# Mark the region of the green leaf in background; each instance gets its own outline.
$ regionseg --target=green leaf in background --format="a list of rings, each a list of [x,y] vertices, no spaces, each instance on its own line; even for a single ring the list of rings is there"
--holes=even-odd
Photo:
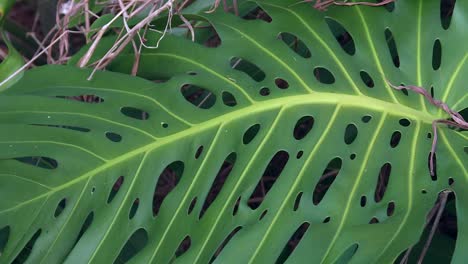
[[[386,79],[395,84],[412,84],[432,89],[434,96],[459,112],[468,106],[467,81],[468,1],[457,1],[449,27],[442,26],[439,0],[397,1],[392,9],[363,6],[332,7],[325,13],[312,9],[309,4],[295,1],[273,0],[258,3],[257,11],[269,15],[255,15],[244,18],[221,12],[199,15],[200,19],[211,24],[220,38],[206,46],[167,34],[158,49],[146,49],[140,59],[139,78],[113,72],[97,72],[91,81],[86,80],[91,71],[67,66],[47,66],[28,71],[22,79],[0,96],[0,262],[25,261],[32,263],[270,263],[392,263],[405,250],[419,241],[429,212],[441,191],[448,189],[455,191],[458,223],[457,241],[452,263],[463,263],[468,257],[467,132],[439,125],[438,132],[436,175],[431,177],[427,163],[433,139],[432,121],[448,117],[416,93],[397,91],[386,85]],[[133,64],[134,55],[127,53],[119,57],[107,70],[129,72]],[[150,42],[159,39],[160,34],[152,33],[147,36]],[[441,54],[436,47],[437,40],[441,43]]]
[[[0,82],[1,82],[9,77],[24,65],[24,61],[21,55],[15,49],[6,35],[3,30],[3,24],[6,17],[14,3],[14,0],[0,0],[0,35],[3,42],[7,45],[8,51],[8,55],[0,64]],[[4,90],[10,86],[19,79],[22,75],[22,73],[0,86],[0,91]]]

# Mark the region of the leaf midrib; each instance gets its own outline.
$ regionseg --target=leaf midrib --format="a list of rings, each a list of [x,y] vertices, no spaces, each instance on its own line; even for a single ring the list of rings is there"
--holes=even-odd
[[[182,131],[160,139],[160,140],[125,153],[115,158],[110,160],[65,184],[58,186],[43,194],[32,199],[19,204],[14,207],[5,210],[0,213],[15,209],[23,205],[64,189],[82,180],[92,176],[104,170],[134,157],[140,154],[170,143],[175,142],[180,139],[198,132],[207,129],[217,126],[227,120],[234,120],[240,118],[270,109],[274,109],[286,104],[292,105],[311,104],[329,104],[360,108],[381,112],[396,116],[403,116],[410,119],[415,119],[427,124],[432,124],[433,120],[439,119],[440,117],[405,106],[380,100],[370,97],[359,95],[351,95],[328,93],[314,93],[305,95],[298,95],[268,100],[225,114],[204,122]]]

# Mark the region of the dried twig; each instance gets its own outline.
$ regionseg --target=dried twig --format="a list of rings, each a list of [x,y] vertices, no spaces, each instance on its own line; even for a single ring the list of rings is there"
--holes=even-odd
[[[435,120],[432,123],[433,132],[434,134],[429,163],[430,165],[430,172],[433,177],[434,175],[434,158],[438,136],[437,135],[437,124],[444,124],[449,125],[463,129],[468,130],[468,124],[461,115],[457,112],[453,110],[445,103],[439,100],[435,99],[430,95],[428,91],[421,87],[409,85],[410,86],[396,86],[392,84],[386,79],[387,84],[393,88],[397,90],[404,90],[402,89],[410,90],[417,93],[422,95],[433,105],[447,113],[451,118],[452,120],[441,119]]]

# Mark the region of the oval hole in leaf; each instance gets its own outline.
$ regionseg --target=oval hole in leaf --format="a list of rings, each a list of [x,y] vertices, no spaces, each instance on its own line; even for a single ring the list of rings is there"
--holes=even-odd
[[[323,221],[323,223],[327,223],[330,222],[331,218],[332,217],[327,216],[329,217],[326,217]]]
[[[409,120],[405,118],[399,120],[399,124],[404,127],[406,127],[410,126],[411,123],[410,120]]]
[[[75,101],[86,103],[103,103],[104,101],[104,99],[103,98],[96,95],[79,95],[75,96],[54,96],[57,98]]]
[[[293,211],[297,211],[297,210],[299,207],[300,203],[303,193],[304,192],[300,192],[296,197],[294,204]]]
[[[46,169],[52,170],[57,168],[58,164],[57,160],[47,157],[34,157],[30,156],[28,157],[22,157],[16,158],[14,159],[18,161],[29,165],[35,166]]]
[[[348,247],[334,263],[349,263],[354,255],[355,255],[359,247],[357,243]]]
[[[41,234],[41,229],[37,230],[20,252],[12,263],[25,263],[32,252],[35,244],[37,240]]]
[[[268,210],[264,210],[260,216],[259,219],[259,221],[263,219],[266,215],[268,212]]]
[[[248,204],[251,209],[255,209],[259,207],[281,174],[287,163],[289,159],[289,155],[287,151],[281,150],[274,155],[267,166],[262,176],[256,186],[249,199]]]
[[[281,89],[287,89],[289,87],[289,83],[285,80],[281,78],[276,78],[275,81],[276,86]]]
[[[143,249],[146,245],[148,241],[148,235],[146,230],[142,228],[140,228],[133,233],[124,246],[121,250],[118,256],[114,262],[114,264],[119,263],[125,263],[127,262]]]
[[[313,193],[313,203],[314,205],[318,205],[322,200],[331,186],[338,175],[341,169],[342,165],[342,159],[338,157],[336,157],[330,161],[327,165],[315,187]]]
[[[370,75],[366,72],[364,71],[360,71],[360,76],[362,80],[367,87],[372,88],[375,86],[374,82]]]
[[[235,164],[237,157],[237,153],[233,152],[226,157],[221,166],[213,182],[204,202],[202,209],[199,215],[200,220],[204,214],[209,207],[214,201],[217,197],[221,191],[233,168]]]
[[[270,93],[270,89],[266,87],[264,87],[260,89],[259,94],[262,96],[268,96]]]
[[[253,79],[254,81],[259,82],[264,80],[266,76],[264,71],[262,70],[256,65],[249,61],[242,58],[237,57],[233,57],[230,61],[230,66],[234,69],[245,73]]]
[[[434,70],[438,70],[440,68],[442,56],[442,48],[441,43],[439,39],[436,39],[434,43],[433,49],[432,62],[432,66]]]
[[[282,251],[277,259],[275,263],[277,264],[281,264],[286,262],[286,261],[289,257],[294,251],[297,247],[300,242],[307,231],[310,225],[309,223],[305,222],[300,225],[292,235],[285,245]]]
[[[307,46],[306,46],[302,40],[301,40],[296,36],[292,34],[287,32],[283,32],[278,35],[278,39],[282,40],[290,49],[300,56],[304,58],[309,58],[311,57],[311,53]]]
[[[375,202],[380,202],[383,198],[389,182],[391,171],[392,168],[390,163],[385,163],[381,168],[378,176],[378,180],[376,185],[374,198]]]
[[[300,159],[303,155],[304,152],[302,150],[298,152],[296,156],[297,159]]]
[[[201,155],[203,151],[204,147],[202,146],[200,146],[197,150],[195,155],[195,159],[198,159]]]
[[[379,223],[379,221],[377,217],[373,217],[369,222],[369,224],[375,224]]]
[[[327,69],[323,67],[316,67],[313,72],[316,79],[320,82],[324,84],[332,84],[335,82],[335,78],[333,74]]]
[[[451,22],[454,10],[456,4],[456,0],[441,0],[440,3],[440,16],[442,28],[446,30],[450,27]]]
[[[92,223],[94,219],[94,212],[90,212],[84,221],[81,228],[79,233],[76,239],[75,244],[75,246],[88,229]]]
[[[344,139],[345,143],[348,145],[352,144],[355,140],[357,138],[358,132],[357,126],[354,124],[348,124],[345,130]]]
[[[2,255],[9,239],[10,233],[10,227],[8,226],[6,226],[1,229],[0,230],[0,256]]]
[[[399,68],[400,66],[400,61],[396,44],[393,33],[391,32],[389,28],[386,28],[384,34],[385,32],[385,39],[387,43],[390,55],[395,66],[395,67]]]
[[[391,137],[390,144],[391,147],[394,148],[399,145],[401,138],[401,134],[402,136],[401,132],[397,131],[395,131],[392,135]]]
[[[129,214],[129,218],[131,221],[135,215],[138,209],[140,201],[139,202],[139,198],[136,198],[133,203],[130,209]]]
[[[180,243],[178,247],[175,252],[175,256],[176,258],[179,257],[189,250],[189,249],[191,246],[191,240],[190,236],[186,236]]]
[[[222,94],[222,98],[223,102],[226,106],[233,107],[237,105],[237,102],[235,98],[231,93],[224,91]]]
[[[246,145],[250,143],[255,137],[258,133],[260,129],[260,124],[254,124],[256,125],[252,125],[249,129],[247,129],[243,136],[243,144]]]
[[[253,11],[251,11],[244,16],[242,18],[246,20],[262,20],[268,23],[272,22],[272,19],[270,15],[263,9],[259,6],[258,5],[256,6],[258,7],[250,9]]]
[[[238,226],[227,236],[217,249],[212,257],[209,262],[210,264],[214,262],[216,259],[221,253],[224,248],[229,242],[242,228],[241,226]]]
[[[354,55],[355,53],[355,46],[354,41],[350,33],[344,28],[342,24],[335,20],[329,17],[325,17],[325,20],[329,28],[333,35],[336,39],[338,43],[346,53],[350,55]]]
[[[360,203],[361,207],[365,207],[366,206],[367,198],[364,194],[362,197],[361,195]]]
[[[214,106],[214,105],[216,101],[216,95],[214,94],[210,91],[204,88],[194,85],[190,84],[186,84],[181,87],[181,93],[186,100],[198,108],[203,109],[209,109]]]
[[[117,193],[120,189],[124,181],[124,177],[122,176],[120,176],[115,182],[112,187],[108,197],[107,202],[108,204],[113,200]]]
[[[455,181],[454,180],[452,177],[449,177],[448,181],[448,185],[451,186],[453,185]]]
[[[121,113],[128,117],[139,120],[145,120],[149,119],[150,116],[149,113],[141,109],[133,107],[128,107],[128,106],[126,107],[122,107],[121,109]]]
[[[387,208],[387,216],[389,216],[389,217],[393,215],[395,210],[395,202],[391,201],[393,202],[389,202]]]
[[[363,123],[367,123],[370,122],[371,118],[372,120],[372,116],[368,115],[366,115],[362,117],[362,121]]]
[[[240,205],[241,197],[237,197],[239,198],[237,199],[235,205],[234,203],[233,211],[233,215],[234,217],[237,213]]]
[[[195,207],[195,206],[197,202],[197,197],[195,197],[191,202],[189,206],[187,214],[190,215]]]
[[[58,204],[54,213],[54,217],[57,217],[62,213],[66,206],[66,200],[65,198],[61,200]]]
[[[116,143],[121,141],[122,140],[122,136],[116,133],[110,132],[106,132],[105,137],[106,135],[106,138],[113,142],[117,142]]]
[[[304,138],[310,132],[313,127],[314,123],[314,118],[311,116],[302,116],[297,122],[295,126],[293,131],[293,135],[296,140],[300,140]]]
[[[153,200],[153,216],[157,216],[159,212],[161,206],[164,200],[169,194],[178,184],[182,176],[184,169],[184,163],[181,161],[175,161],[168,165],[161,173],[158,178],[154,193]]]
[[[50,127],[55,128],[68,129],[70,130],[82,132],[86,133],[92,131],[88,128],[72,126],[60,125],[41,124],[31,124],[29,125],[36,126]]]

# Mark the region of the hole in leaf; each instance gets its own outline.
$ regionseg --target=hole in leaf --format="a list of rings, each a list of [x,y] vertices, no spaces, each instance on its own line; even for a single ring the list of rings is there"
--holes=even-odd
[[[214,262],[216,260],[217,256],[219,256],[224,248],[234,236],[235,235],[243,228],[240,226],[238,226],[227,236],[217,249],[212,257],[209,262],[210,264]]]
[[[83,223],[79,233],[76,239],[75,244],[75,246],[88,229],[91,224],[92,224],[94,217],[94,212],[90,212]]]
[[[247,60],[237,57],[233,57],[230,61],[230,65],[233,69],[244,72],[257,82],[263,81],[264,80],[266,76],[264,71],[263,71],[256,65]]]
[[[198,159],[201,155],[203,151],[204,147],[202,146],[200,146],[197,150],[195,155],[195,159]]]
[[[298,140],[300,140],[304,138],[311,130],[314,124],[314,118],[311,116],[302,116],[297,122],[294,128],[293,134],[295,139]]]
[[[350,262],[352,258],[356,253],[359,247],[357,243],[356,243],[347,248],[341,255],[335,263],[350,263]]]
[[[404,127],[408,127],[411,123],[408,119],[404,118],[399,120],[399,124]]]
[[[353,160],[356,158],[356,155],[357,154],[353,153],[350,155],[350,159]]]
[[[456,2],[456,0],[441,0],[440,8],[440,12],[441,24],[443,28],[443,29],[447,30],[450,26],[454,10]]]
[[[222,94],[222,98],[223,102],[226,106],[233,107],[237,105],[237,102],[235,98],[231,93],[224,91]]]
[[[435,87],[431,86],[430,91],[431,97],[434,98],[434,88]]]
[[[330,222],[331,218],[332,217],[327,216],[329,217],[326,217],[323,221],[323,223],[327,223]]]
[[[302,150],[298,152],[296,156],[297,159],[300,159],[303,155],[303,151]]]
[[[134,232],[125,244],[118,256],[114,262],[114,264],[119,263],[125,263],[127,262],[143,249],[146,245],[148,241],[148,235],[146,230],[142,228],[140,228]]]
[[[450,186],[454,184],[454,180],[451,176],[450,178],[449,176],[448,183]]]
[[[372,116],[368,115],[362,117],[362,122],[366,123],[370,122],[370,121],[372,118]]]
[[[66,200],[65,198],[61,200],[57,206],[55,211],[54,213],[54,217],[57,217],[62,213],[66,206]]]
[[[430,175],[433,182],[437,180],[437,153],[434,153],[433,158],[433,175]],[[428,156],[428,166],[429,170],[431,169],[430,165],[431,157],[431,151]]]
[[[366,72],[364,71],[360,71],[360,76],[362,80],[367,87],[372,88],[375,86],[374,82],[370,75]]]
[[[161,206],[164,200],[169,194],[178,184],[182,176],[184,169],[184,163],[181,161],[175,161],[168,165],[161,173],[158,178],[153,198],[153,216],[157,216],[159,212]]]
[[[389,217],[393,215],[395,210],[395,204],[392,200],[392,202],[389,202],[387,208],[387,216],[389,216]]]
[[[239,198],[237,199],[235,204],[234,205],[233,211],[233,215],[234,217],[237,213],[240,205],[241,197],[237,197]]]
[[[248,20],[262,20],[268,23],[272,22],[272,19],[266,11],[259,6],[258,6],[255,8],[244,16],[243,15],[243,19]]]
[[[23,248],[19,254],[17,256],[12,263],[25,263],[30,255],[33,249],[35,244],[41,233],[41,229],[38,229]]]
[[[122,140],[122,136],[116,133],[110,132],[106,132],[105,136],[111,141],[114,142],[120,142]]]
[[[188,215],[190,215],[195,207],[195,206],[197,202],[197,197],[195,197],[191,202],[188,209]]]
[[[198,73],[194,71],[190,71],[186,73],[189,75],[194,76],[198,75],[196,74]]]
[[[424,188],[423,190],[421,190],[422,195],[423,194],[427,194],[427,192]]]
[[[304,223],[300,225],[292,235],[285,245],[285,246],[282,251],[275,263],[277,264],[281,264],[286,262],[286,261],[293,252],[297,246],[300,242],[307,231],[310,225],[309,223],[305,222]]]
[[[260,89],[259,94],[262,96],[268,96],[270,93],[270,89],[266,87],[264,87]]]
[[[0,256],[2,255],[9,239],[10,233],[10,227],[8,226],[6,226],[1,229],[0,230]]]
[[[214,105],[216,101],[216,95],[215,95],[210,91],[204,88],[195,85],[187,84],[186,84],[181,87],[181,93],[186,100],[198,108],[203,109],[209,109],[214,106]]]
[[[357,125],[352,124],[348,124],[345,130],[344,139],[345,143],[348,145],[352,144],[355,140],[358,134],[358,130],[356,126]]]
[[[205,200],[201,212],[200,210],[199,219],[201,219],[204,214],[209,207],[214,201],[221,191],[233,168],[235,164],[237,157],[237,153],[233,152],[226,157],[221,166],[213,182]]]
[[[88,128],[72,126],[61,125],[39,124],[30,124],[33,126],[38,126],[58,128],[67,129],[75,131],[83,132],[86,133],[92,131]]]
[[[281,174],[287,163],[289,159],[289,154],[285,151],[281,150],[274,155],[267,166],[262,176],[256,186],[249,199],[248,204],[251,209],[255,209],[259,207],[268,193],[271,189]]]
[[[405,96],[409,96],[408,90],[405,88],[404,88],[400,90]]]
[[[391,137],[390,144],[391,147],[394,148],[398,145],[401,139],[401,132],[397,131],[395,131],[392,135]]]
[[[385,30],[385,37],[392,60],[395,66],[395,67],[399,68],[400,66],[400,61],[396,44],[393,34],[388,27]]]
[[[129,214],[129,219],[132,219],[135,215],[138,209],[139,205],[139,198],[136,198],[133,203],[130,209]]]
[[[29,165],[36,166],[41,168],[48,169],[50,170],[58,168],[58,164],[57,160],[51,158],[45,157],[34,157],[30,156],[28,157],[22,157],[16,158],[14,159],[18,161]]]
[[[80,95],[76,96],[54,96],[57,98],[63,99],[76,101],[86,103],[103,103],[104,101],[104,99],[96,95]]]
[[[327,69],[322,67],[316,67],[314,70],[314,75],[316,79],[320,82],[324,84],[332,84],[335,82],[335,78],[331,72]]]
[[[109,203],[113,200],[117,193],[120,189],[124,181],[124,177],[122,176],[120,176],[115,182],[109,194],[107,201],[107,203]]]
[[[374,217],[369,221],[369,224],[375,224],[379,223],[379,222],[378,218]]]
[[[263,219],[266,215],[268,212],[268,210],[264,210],[260,216],[259,219],[259,221]]]
[[[431,133],[427,133],[427,138],[430,139],[432,138],[432,134]]]
[[[294,204],[293,211],[297,211],[297,210],[299,207],[300,203],[303,193],[304,192],[300,192],[296,197]]]
[[[297,54],[302,57],[305,58],[309,58],[311,57],[311,53],[307,46],[296,36],[292,34],[287,32],[283,32],[278,35],[278,39],[282,40],[287,46]]]
[[[149,113],[141,109],[133,107],[122,107],[121,109],[121,113],[128,117],[139,120],[145,120],[149,119]]]
[[[350,55],[354,55],[355,53],[355,46],[354,41],[350,33],[344,28],[342,24],[335,20],[329,17],[325,17],[325,20],[330,30],[336,39],[338,43],[346,53]]]
[[[436,39],[435,43],[434,41],[433,51],[432,62],[432,66],[434,70],[438,70],[440,68],[442,56],[442,50],[441,43],[439,39]]]
[[[281,78],[276,78],[275,81],[276,86],[281,89],[287,89],[289,87],[289,83],[285,80]]]
[[[362,197],[361,195],[360,203],[361,207],[365,207],[366,206],[367,198],[364,194]]]
[[[389,182],[391,171],[391,164],[389,163],[385,163],[381,168],[378,176],[378,180],[376,185],[374,198],[375,202],[380,202],[383,198]]]
[[[338,175],[340,171],[342,166],[342,162],[341,158],[337,157],[336,157],[327,164],[327,166],[323,172],[321,177],[317,183],[314,189],[313,194],[313,203],[314,205],[318,205],[322,200]]]
[[[176,258],[179,257],[189,250],[189,249],[191,245],[191,240],[190,236],[186,236],[181,242],[176,250],[175,255]]]
[[[247,129],[243,136],[243,144],[246,145],[250,143],[255,137],[258,133],[260,128],[260,124],[256,124]]]
[[[161,126],[164,128],[168,128],[169,126],[167,123],[163,122],[161,122]]]

